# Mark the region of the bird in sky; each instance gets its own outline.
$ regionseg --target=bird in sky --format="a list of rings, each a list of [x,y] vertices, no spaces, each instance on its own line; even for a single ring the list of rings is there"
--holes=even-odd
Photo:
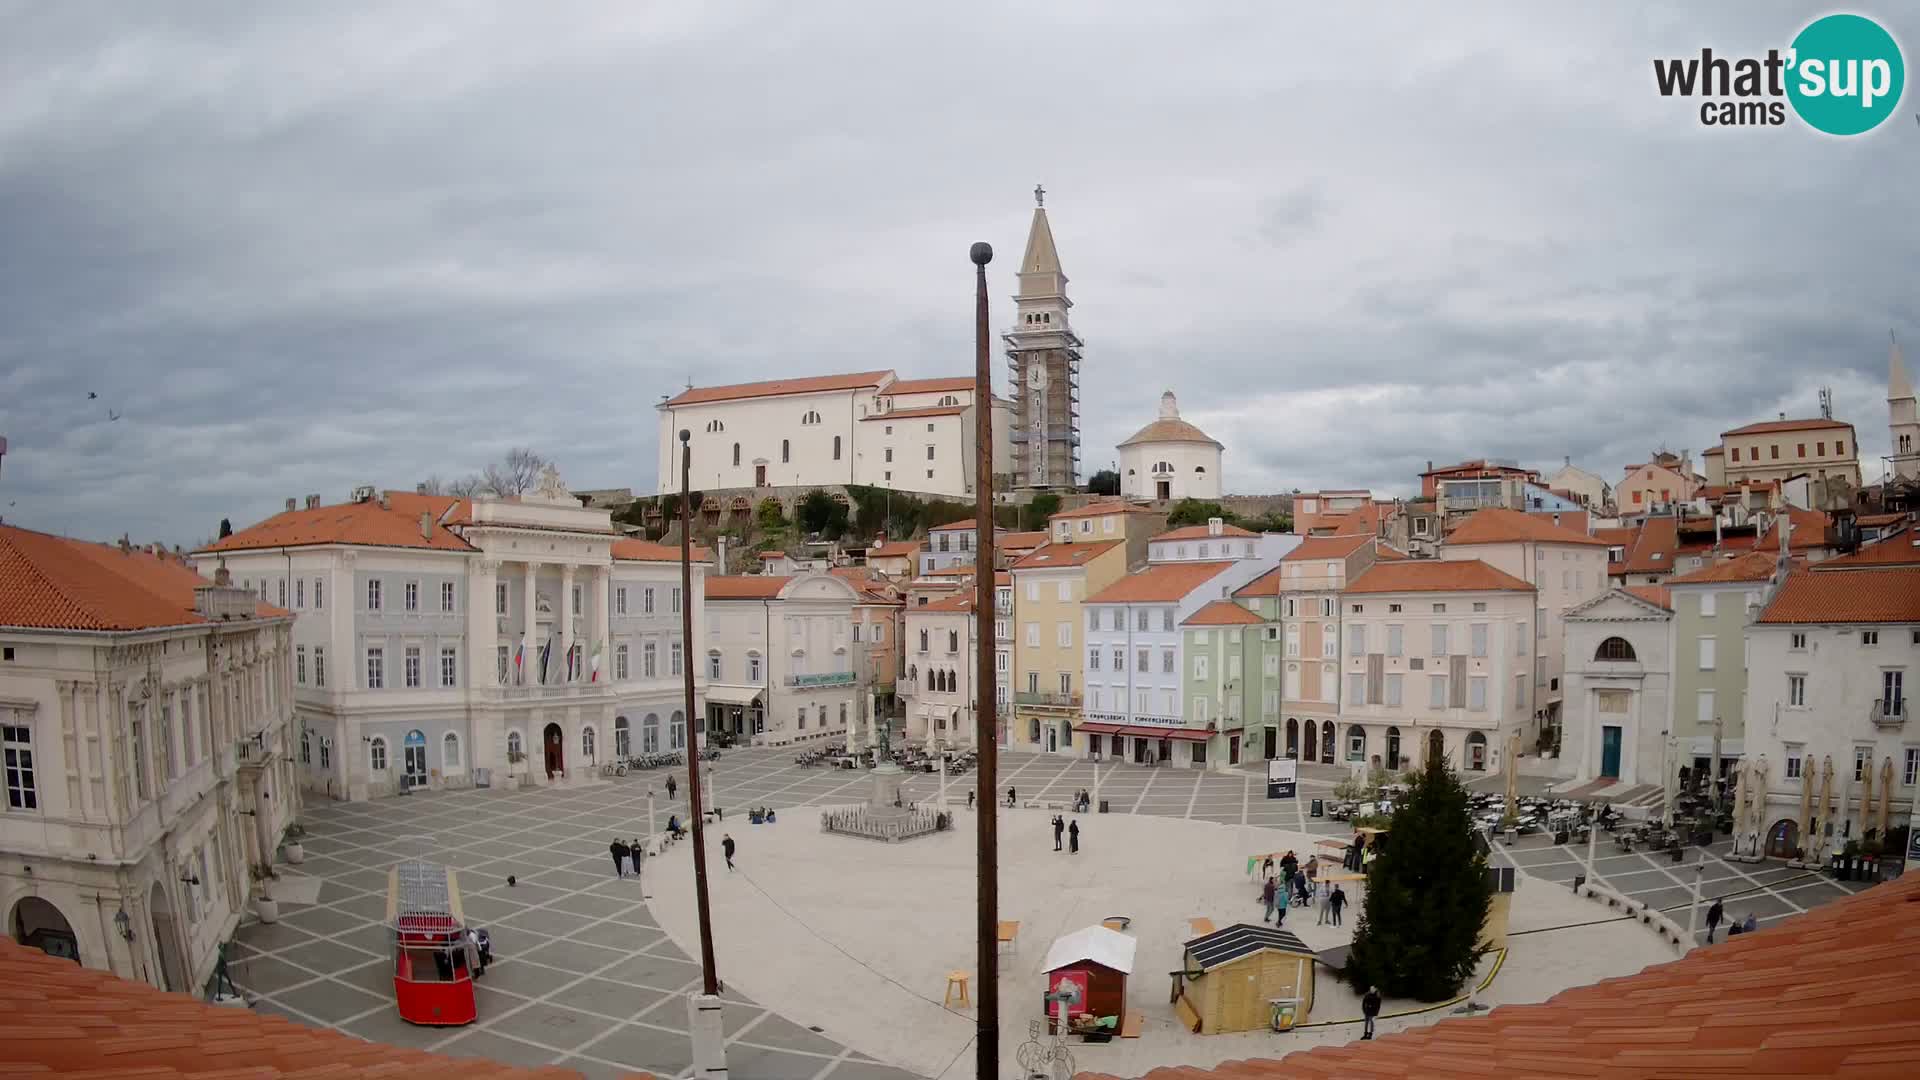
[[[88,400],[95,400],[98,396],[96,392],[89,391],[87,395]]]
[[[108,411],[108,415],[110,422],[116,421],[121,418],[121,414],[116,413],[110,409]]]

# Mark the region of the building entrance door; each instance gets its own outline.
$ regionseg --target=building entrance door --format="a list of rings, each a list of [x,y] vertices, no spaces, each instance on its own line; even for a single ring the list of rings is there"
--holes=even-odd
[[[1170,481],[1162,480],[1156,482],[1156,498],[1160,501],[1166,501],[1170,500]]]
[[[755,465],[755,487],[763,487],[767,486],[767,466],[763,465]]]
[[[543,739],[544,763],[546,777],[550,780],[564,771],[564,759],[563,738],[560,726],[555,723],[550,723],[544,728]]]
[[[1277,757],[1277,728],[1269,726],[1264,730],[1264,759],[1271,760]]]
[[[1602,752],[1601,777],[1618,779],[1620,775],[1620,764],[1622,740],[1622,727],[1613,725],[1607,725],[1602,727]]]
[[[403,745],[403,785],[409,789],[426,786],[427,778],[426,746],[423,732],[416,729],[406,734]]]

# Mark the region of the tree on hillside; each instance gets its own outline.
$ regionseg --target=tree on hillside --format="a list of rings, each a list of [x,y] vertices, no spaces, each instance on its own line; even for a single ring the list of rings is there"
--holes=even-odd
[[[218,538],[223,539],[232,535],[233,530],[230,519],[223,517],[219,525]]]
[[[769,496],[761,500],[756,508],[755,517],[756,523],[762,531],[772,531],[784,529],[787,525],[787,520],[781,503],[777,498]]]
[[[818,534],[825,539],[837,539],[847,530],[849,517],[847,507],[825,491],[815,488],[806,494],[796,507],[795,517],[803,530],[810,534]]]
[[[1030,531],[1046,530],[1049,516],[1059,511],[1061,500],[1058,495],[1049,492],[1035,495],[1025,508],[1025,528]]]
[[[1120,476],[1115,470],[1103,469],[1093,474],[1088,483],[1088,491],[1093,494],[1108,496],[1117,496],[1120,492]]]
[[[1362,913],[1354,935],[1345,977],[1358,990],[1377,985],[1388,996],[1437,1001],[1453,997],[1472,974],[1484,950],[1479,938],[1493,896],[1485,855],[1470,822],[1468,794],[1442,758],[1436,754],[1413,780],[1407,798],[1396,807],[1387,844],[1368,870]]]
[[[1237,524],[1237,517],[1232,512],[1223,508],[1220,503],[1187,498],[1178,501],[1168,514],[1168,527],[1177,527],[1189,525],[1204,525],[1212,518],[1221,518],[1226,524]]]

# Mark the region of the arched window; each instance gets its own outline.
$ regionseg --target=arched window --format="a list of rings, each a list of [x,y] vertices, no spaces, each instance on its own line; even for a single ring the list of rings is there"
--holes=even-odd
[[[1599,661],[1635,661],[1637,657],[1631,644],[1621,637],[1616,636],[1605,639],[1599,646],[1594,658]]]
[[[458,735],[449,731],[443,738],[443,767],[449,769],[458,768],[461,764],[461,749]]]
[[[929,650],[930,632],[926,627],[919,630],[919,651],[926,652]]]
[[[311,764],[311,747],[310,734],[308,730],[302,727],[300,736],[301,756],[301,760],[303,764]]]
[[[643,718],[641,728],[642,734],[641,747],[642,753],[654,753],[660,751],[660,722],[657,714],[649,713]]]
[[[631,756],[631,732],[628,718],[622,715],[615,718],[614,723],[614,732],[615,742],[614,753],[616,757],[624,758]]]
[[[1483,733],[1476,731],[1469,734],[1466,739],[1467,757],[1467,767],[1473,771],[1485,771],[1487,767],[1487,740]]]
[[[1350,761],[1364,761],[1366,756],[1366,738],[1364,728],[1358,725],[1352,725],[1348,728],[1347,735],[1346,759]]]
[[[1070,721],[1063,720],[1060,724],[1060,744],[1062,748],[1071,748],[1072,744],[1073,730],[1073,726]]]
[[[958,652],[959,648],[959,636],[957,630],[949,630],[949,652]]]
[[[821,415],[816,411],[810,410],[803,414],[801,423],[806,426],[821,424]]]
[[[1041,722],[1036,718],[1030,718],[1030,726],[1029,741],[1037,745],[1041,740]]]
[[[782,463],[790,463],[790,440],[783,439],[781,445],[781,457]]]
[[[737,468],[741,462],[741,445],[737,442],[732,445],[732,465]]]
[[[836,434],[833,438],[833,460],[837,461],[842,459],[842,437]]]
[[[507,739],[507,750],[510,762],[524,756],[522,733],[516,730],[508,732]]]
[[[582,729],[581,741],[582,755],[590,762],[597,761],[596,746],[596,732],[592,726],[587,726]]]
[[[1286,723],[1286,757],[1298,759],[1299,753],[1299,727],[1298,720],[1294,718],[1289,718]]]
[[[1203,466],[1196,466],[1194,470],[1196,474],[1204,474],[1206,470],[1205,470]]]
[[[369,746],[369,768],[375,772],[385,772],[388,767],[387,757],[388,751],[386,740],[382,737],[376,736],[371,739]]]
[[[670,718],[670,748],[677,750],[685,748],[686,744],[686,722],[683,712],[675,711]]]

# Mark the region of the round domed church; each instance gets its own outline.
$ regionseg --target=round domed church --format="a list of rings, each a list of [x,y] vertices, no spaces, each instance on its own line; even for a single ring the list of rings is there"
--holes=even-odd
[[[1162,394],[1158,417],[1119,445],[1122,495],[1129,498],[1174,501],[1188,498],[1217,501],[1223,491],[1220,471],[1223,446],[1190,423],[1180,418],[1175,395],[1170,389]]]

